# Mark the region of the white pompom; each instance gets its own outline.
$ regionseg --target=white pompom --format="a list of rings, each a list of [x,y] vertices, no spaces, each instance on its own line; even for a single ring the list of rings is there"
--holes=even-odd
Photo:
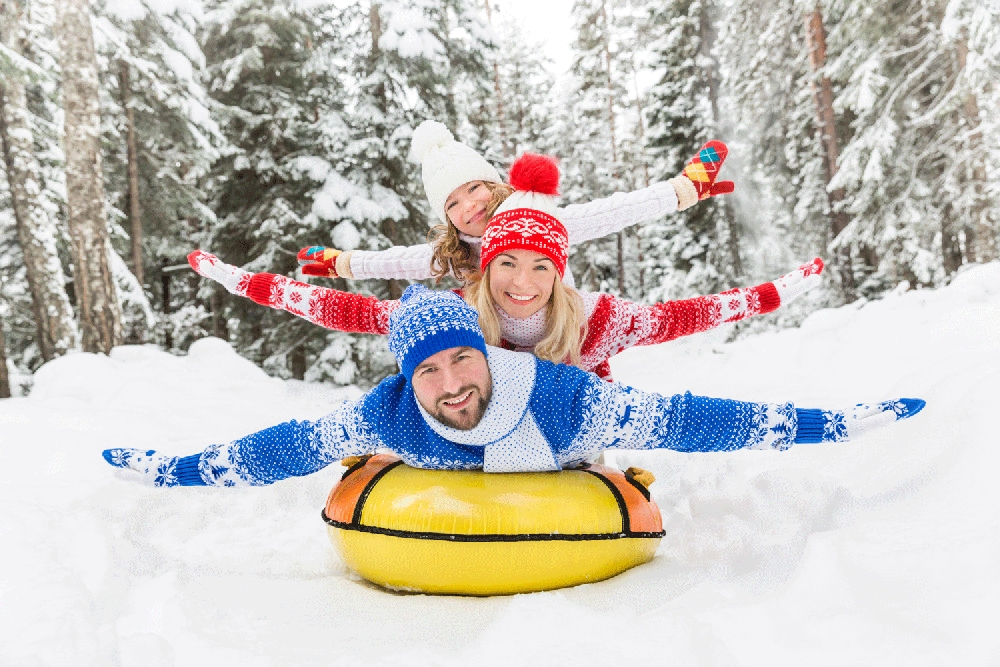
[[[453,134],[444,124],[430,119],[420,124],[413,132],[409,156],[409,160],[419,164],[423,162],[429,151],[455,141]]]

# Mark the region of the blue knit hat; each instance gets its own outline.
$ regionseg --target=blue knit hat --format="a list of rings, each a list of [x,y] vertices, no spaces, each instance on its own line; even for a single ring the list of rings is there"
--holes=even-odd
[[[427,358],[445,349],[467,346],[477,349],[486,354],[486,345],[478,320],[478,313],[452,291],[434,291],[416,283],[407,287],[400,300],[401,305],[390,315],[388,345],[400,365],[401,371],[407,380],[411,380],[414,369]]]

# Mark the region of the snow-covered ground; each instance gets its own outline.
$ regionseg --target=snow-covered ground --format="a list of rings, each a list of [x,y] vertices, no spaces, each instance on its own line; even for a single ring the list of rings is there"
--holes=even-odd
[[[184,455],[287,419],[320,416],[335,400],[358,392],[270,379],[215,338],[199,341],[183,359],[144,347],[118,348],[110,358],[79,354],[54,361],[37,372],[31,396],[0,401],[0,665],[516,665],[964,665],[1000,665],[1000,437],[1000,263],[964,271],[946,290],[905,292],[871,304],[817,312],[800,328],[725,345],[705,336],[625,353],[613,362],[617,379],[647,389],[759,400],[792,400],[804,407],[830,407],[900,396],[925,398],[929,406],[919,415],[855,443],[798,446],[785,453],[739,452],[726,454],[616,453],[617,464],[649,467],[659,478],[653,488],[667,531],[654,561],[606,582],[548,593],[486,599],[395,594],[378,589],[346,570],[332,550],[319,511],[341,468],[259,489],[152,489],[119,480],[99,452],[109,446],[140,446]]]

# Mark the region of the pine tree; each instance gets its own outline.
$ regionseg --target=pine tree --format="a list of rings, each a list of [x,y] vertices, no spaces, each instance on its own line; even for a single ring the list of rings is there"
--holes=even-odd
[[[894,287],[901,279],[926,285],[940,282],[942,272],[953,273],[963,262],[995,258],[996,202],[986,191],[986,163],[989,157],[982,143],[978,96],[986,91],[968,75],[969,46],[968,33],[971,6],[924,0],[888,1],[858,0],[835,5],[843,13],[832,48],[841,52],[834,74],[845,82],[838,104],[854,115],[854,134],[841,153],[841,168],[831,187],[844,187],[852,221],[836,243],[869,248],[875,271],[860,288],[870,295]]]
[[[687,162],[707,140],[721,138],[723,129],[720,114],[720,76],[714,50],[716,40],[715,17],[719,9],[712,0],[673,0],[650,7],[650,21],[662,34],[651,47],[653,68],[663,73],[650,92],[646,142],[653,160],[652,180],[666,180],[681,172]],[[646,270],[654,286],[649,295],[656,300],[714,292],[733,286],[741,280],[742,268],[734,215],[726,198],[714,198],[653,224],[644,226],[641,232],[646,248]]]
[[[131,256],[131,269],[136,281],[130,281],[126,273],[119,272],[120,283],[136,283],[123,293],[131,304],[126,309],[127,340],[143,340],[149,334],[150,304],[143,287],[154,297],[163,293],[153,286],[163,281],[162,267],[182,264],[195,243],[195,235],[215,221],[211,210],[207,208],[200,182],[225,142],[210,112],[211,103],[200,81],[204,67],[204,57],[193,33],[201,17],[184,5],[164,7],[129,3],[109,5],[98,44],[101,67],[105,185],[115,243],[123,256]],[[173,280],[174,296],[181,304],[195,301],[186,281]],[[160,325],[159,336],[178,325],[166,317]],[[162,313],[172,310],[159,303]]]
[[[576,0],[571,11],[577,33],[573,47],[572,82],[565,108],[557,118],[558,128],[557,152],[562,159],[562,192],[568,203],[579,203],[610,195],[616,191],[634,189],[636,174],[626,171],[622,138],[628,134],[621,121],[628,94],[624,84],[629,61],[622,58],[633,46],[624,47],[615,29],[614,14],[616,7],[608,0]],[[571,262],[579,286],[589,289],[627,294],[624,260],[624,232],[615,238],[593,240],[572,250]]]
[[[62,97],[65,116],[65,134],[67,217],[71,237],[75,284],[82,331],[83,351],[107,353],[122,341],[122,311],[112,274],[107,223],[104,207],[103,175],[101,169],[99,86],[89,4],[83,0],[57,0],[56,34],[58,39],[62,74]]]
[[[495,19],[498,47],[495,51],[495,78],[492,86],[481,86],[463,98],[469,100],[465,108],[469,129],[464,134],[471,145],[476,145],[489,160],[507,167],[523,152],[548,153],[554,151],[553,116],[555,79],[549,69],[551,62],[544,54],[541,44],[532,42],[517,19],[504,17]]]
[[[773,275],[793,263],[817,255],[830,259],[827,247],[833,239],[833,212],[828,195],[822,146],[812,85],[815,75],[810,66],[806,27],[806,12],[797,0],[738,0],[732,4],[721,27],[718,48],[723,88],[731,101],[733,135],[743,140],[730,146],[730,162],[742,160],[745,168],[734,197],[744,214],[743,224],[756,238],[753,251],[759,275]],[[851,297],[845,284],[839,283],[831,306]],[[849,137],[849,119],[836,117],[838,136]]]
[[[29,9],[21,3],[10,1],[0,6],[0,37],[4,50],[2,55],[4,78],[0,85],[0,140],[2,144],[10,199],[32,298],[38,345],[42,360],[47,361],[65,353],[77,345],[77,332],[73,313],[65,288],[63,271],[56,243],[57,233],[54,208],[49,201],[41,166],[36,156],[36,120],[29,109],[26,80],[46,77],[44,70],[24,57],[29,36]]]

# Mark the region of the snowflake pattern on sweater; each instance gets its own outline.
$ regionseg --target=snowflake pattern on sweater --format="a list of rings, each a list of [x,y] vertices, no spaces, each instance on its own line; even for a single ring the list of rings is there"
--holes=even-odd
[[[195,459],[203,483],[218,486],[262,486],[288,477],[308,475],[346,456],[389,449],[413,467],[440,469],[482,469],[488,472],[544,471],[576,466],[607,448],[632,449],[668,448],[686,452],[728,451],[744,448],[786,449],[794,442],[795,412],[791,405],[765,404],[699,397],[689,393],[666,397],[604,382],[580,369],[539,360],[530,355],[489,347],[488,360],[494,384],[492,401],[478,426],[466,431],[452,429],[433,419],[419,406],[409,384],[399,375],[388,378],[357,401],[343,402],[332,413],[313,422],[286,422],[223,445],[211,445]]]
[[[715,328],[722,324],[773,311],[781,305],[781,299],[773,282],[752,287],[734,289],[719,294],[650,305],[639,304],[608,294],[581,292],[587,319],[587,334],[581,348],[581,367],[608,381],[612,380],[608,359],[618,353],[633,346],[658,344]],[[212,255],[198,251],[189,255],[189,261],[199,274],[225,283],[214,271],[221,266],[226,279],[235,271],[245,274],[233,279],[233,293],[250,298],[258,304],[286,311],[329,329],[354,333],[388,334],[389,315],[399,306],[399,302],[312,285],[274,274],[251,274],[225,264]],[[532,351],[544,332],[544,310],[519,322],[501,312],[502,346],[515,351]]]

